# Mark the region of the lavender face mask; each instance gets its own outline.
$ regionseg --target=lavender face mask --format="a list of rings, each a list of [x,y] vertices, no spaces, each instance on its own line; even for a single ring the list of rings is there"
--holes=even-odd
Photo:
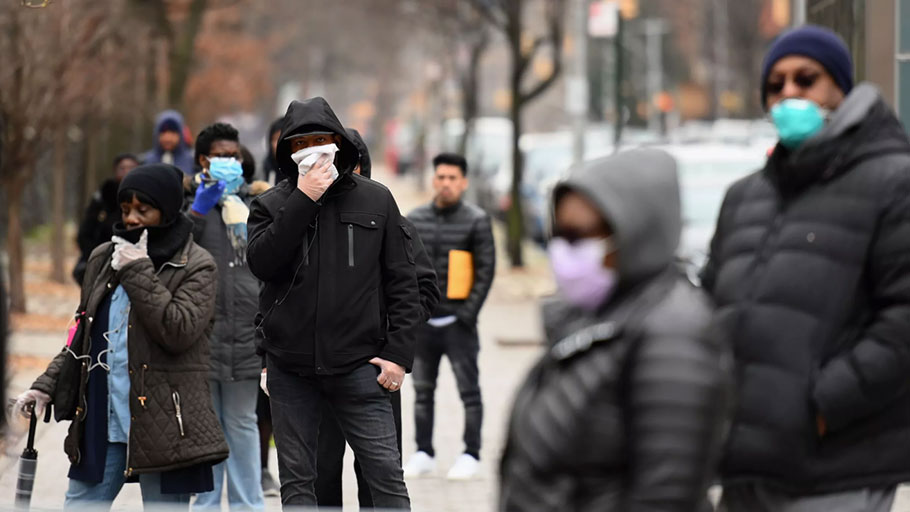
[[[555,238],[549,243],[548,250],[552,268],[560,294],[570,303],[584,310],[593,312],[608,300],[616,288],[618,277],[616,270],[604,266],[604,258],[613,251],[609,239],[590,239],[578,240],[573,244],[562,238]]]

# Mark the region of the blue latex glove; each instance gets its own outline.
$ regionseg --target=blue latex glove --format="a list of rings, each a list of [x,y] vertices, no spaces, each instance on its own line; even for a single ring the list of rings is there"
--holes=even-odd
[[[197,188],[194,201],[191,207],[192,211],[204,217],[220,200],[224,192],[226,185],[223,181],[218,181],[214,183],[202,181]]]

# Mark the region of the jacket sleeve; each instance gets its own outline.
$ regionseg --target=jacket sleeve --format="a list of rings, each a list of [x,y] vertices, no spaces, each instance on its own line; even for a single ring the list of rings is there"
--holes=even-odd
[[[272,194],[268,193],[258,197],[252,202],[248,223],[249,240],[247,258],[250,269],[255,276],[263,281],[276,281],[288,278],[288,269],[293,263],[295,257],[303,242],[305,233],[310,224],[316,220],[320,206],[295,187],[281,206],[273,213],[267,206],[267,200],[272,199]]]
[[[835,357],[822,368],[816,379],[813,390],[813,398],[818,411],[824,419],[829,431],[835,431],[886,407],[910,388],[910,299],[910,190],[910,186],[905,186],[900,190],[895,190],[897,196],[882,215],[877,233],[869,251],[868,275],[871,294],[869,301],[876,312],[852,349]]]
[[[424,245],[419,235],[414,227],[406,218],[402,217],[403,221],[413,235],[412,236],[417,277],[420,299],[423,314],[421,317],[421,323],[426,322],[431,316],[440,300],[441,293],[438,286],[437,275]]]
[[[632,357],[627,380],[629,448],[630,458],[626,504],[620,509],[629,512],[679,512],[697,510],[707,499],[706,494],[721,447],[729,397],[729,360],[724,353],[696,340],[680,336],[665,335],[643,340]]]
[[[474,282],[470,294],[456,313],[457,318],[467,324],[472,325],[476,323],[480,310],[488,295],[494,278],[496,262],[495,245],[489,215],[485,215],[476,221],[473,228],[473,240]]]
[[[131,308],[149,334],[149,338],[170,353],[179,354],[189,349],[200,340],[205,339],[205,334],[214,316],[216,293],[217,272],[215,262],[206,254],[206,260],[187,269],[188,273],[173,294],[160,282],[150,259],[146,258],[129,263],[118,271],[117,275],[129,298]]]
[[[379,357],[396,363],[410,371],[414,355],[416,339],[416,328],[422,313],[421,300],[419,295],[416,266],[409,260],[407,242],[403,229],[403,219],[391,194],[387,191],[388,199],[387,215],[381,259],[383,295],[387,313],[387,341]]]

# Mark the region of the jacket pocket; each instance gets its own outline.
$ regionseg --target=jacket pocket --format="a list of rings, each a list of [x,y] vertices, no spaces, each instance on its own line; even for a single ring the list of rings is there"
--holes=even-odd
[[[362,251],[374,247],[378,250],[378,245],[370,242],[379,234],[379,230],[384,223],[383,215],[363,212],[343,212],[339,215],[341,223],[346,225],[347,251],[347,256],[348,268],[356,267],[355,245]]]

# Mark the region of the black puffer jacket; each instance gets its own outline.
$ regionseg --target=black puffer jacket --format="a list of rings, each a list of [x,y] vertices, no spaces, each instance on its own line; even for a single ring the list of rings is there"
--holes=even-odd
[[[586,314],[554,298],[543,307],[549,347],[517,394],[502,465],[501,511],[693,512],[707,508],[707,490],[720,449],[731,388],[729,370],[733,363],[723,345],[706,337],[711,309],[706,296],[689,284],[673,263],[681,226],[679,191],[674,161],[662,151],[633,151],[582,165],[556,193],[572,189],[592,201],[612,227],[617,248],[619,289],[597,314]]]
[[[476,324],[478,315],[491,287],[495,273],[496,255],[489,215],[478,207],[465,202],[461,202],[452,207],[441,209],[432,203],[419,207],[409,214],[408,218],[415,226],[434,266],[440,289],[441,299],[432,316],[439,317],[454,315],[465,324],[471,326]],[[473,253],[474,273],[474,283],[467,300],[455,300],[447,298],[449,265],[449,253],[453,250],[461,250]]]
[[[377,356],[409,369],[413,360],[416,326],[421,317],[412,234],[403,223],[396,203],[387,187],[351,173],[358,159],[358,152],[328,104],[320,97],[301,102],[292,102],[285,117],[276,156],[281,172],[288,178],[254,200],[250,211],[248,261],[252,273],[264,282],[260,303],[264,339],[261,349],[292,371],[325,374],[346,373]],[[291,157],[288,135],[314,130],[328,131],[341,135],[342,142],[334,163],[341,175],[318,202],[313,201],[297,188],[297,167]]]
[[[212,255],[218,267],[218,281],[214,328],[211,338],[211,377],[216,380],[227,381],[258,379],[262,368],[261,359],[256,353],[258,342],[255,333],[255,318],[258,311],[258,300],[260,284],[247,265],[235,262],[234,250],[227,234],[227,229],[222,217],[221,208],[216,206],[204,218],[190,213],[188,217],[194,221],[194,237],[197,243]],[[249,204],[258,193],[267,189],[268,185],[263,182],[255,182],[253,186],[244,184],[236,195]]]
[[[725,481],[760,480],[803,493],[840,491],[868,486],[882,486],[910,480],[910,269],[910,143],[895,116],[874,87],[862,84],[847,97],[823,131],[791,154],[778,146],[764,169],[734,184],[725,197],[703,282],[717,302],[716,329],[734,347],[739,385],[739,403],[722,469]],[[820,436],[816,417],[823,417],[828,431]]]

